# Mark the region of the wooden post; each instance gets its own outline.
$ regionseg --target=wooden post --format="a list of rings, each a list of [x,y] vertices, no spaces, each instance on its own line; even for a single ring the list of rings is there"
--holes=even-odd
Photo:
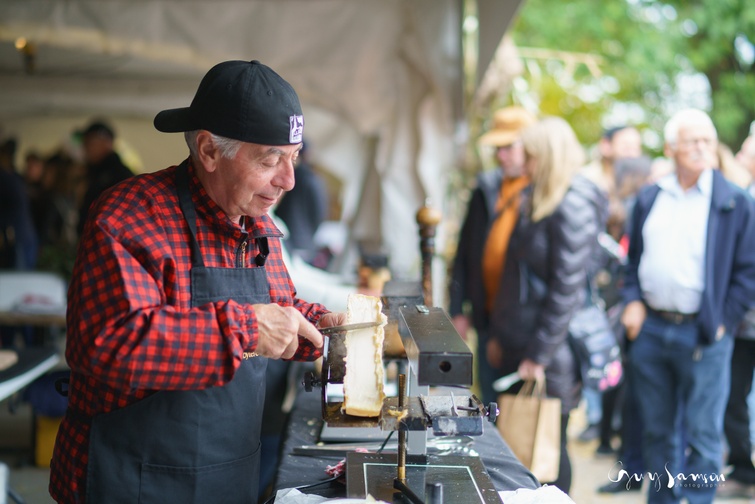
[[[420,247],[422,263],[422,286],[425,305],[429,307],[433,307],[432,291],[433,293],[432,270],[432,262],[435,251],[435,236],[437,226],[441,220],[441,216],[440,212],[426,205],[419,209],[416,215],[416,220],[419,226],[420,238]]]

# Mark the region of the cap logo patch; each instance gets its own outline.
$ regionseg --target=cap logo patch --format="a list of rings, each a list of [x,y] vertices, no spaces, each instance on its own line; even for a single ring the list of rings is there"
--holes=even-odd
[[[303,136],[303,128],[304,124],[303,115],[294,115],[289,117],[289,123],[290,127],[289,138],[290,143],[301,143]]]

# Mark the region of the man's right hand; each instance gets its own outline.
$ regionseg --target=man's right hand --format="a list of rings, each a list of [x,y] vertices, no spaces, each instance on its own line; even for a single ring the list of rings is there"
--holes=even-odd
[[[625,333],[628,340],[632,341],[636,339],[643,325],[647,315],[646,307],[642,301],[637,300],[628,303],[625,307],[621,317],[621,322],[625,329]]]
[[[275,304],[254,304],[258,325],[258,337],[256,351],[258,355],[275,359],[291,359],[299,348],[299,335],[312,342],[315,347],[322,348],[323,344],[323,337],[313,324],[304,317],[299,311],[292,307],[286,307]]]

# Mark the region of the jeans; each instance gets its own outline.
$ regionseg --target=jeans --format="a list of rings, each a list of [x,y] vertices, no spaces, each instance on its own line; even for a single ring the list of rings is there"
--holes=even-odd
[[[648,503],[679,503],[682,497],[687,498],[690,504],[712,503],[720,477],[723,449],[723,419],[729,391],[733,337],[729,334],[709,346],[697,347],[698,327],[694,321],[674,324],[650,313],[630,351],[633,376],[643,424],[643,453],[647,475],[657,478],[651,482],[648,494]],[[686,440],[682,441],[675,420],[680,413],[682,425]],[[686,447],[686,460],[679,460],[680,449]],[[701,480],[702,476],[708,477],[707,483]]]
[[[585,388],[583,388],[582,395],[586,403],[588,425],[596,425],[600,423],[603,413],[601,399],[602,393],[596,390]]]

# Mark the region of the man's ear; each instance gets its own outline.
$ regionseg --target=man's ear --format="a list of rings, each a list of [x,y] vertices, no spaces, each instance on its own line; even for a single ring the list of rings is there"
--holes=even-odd
[[[208,172],[214,172],[217,166],[217,162],[220,157],[219,151],[214,144],[211,133],[205,130],[200,130],[197,134],[196,139],[197,151],[200,165]]]

